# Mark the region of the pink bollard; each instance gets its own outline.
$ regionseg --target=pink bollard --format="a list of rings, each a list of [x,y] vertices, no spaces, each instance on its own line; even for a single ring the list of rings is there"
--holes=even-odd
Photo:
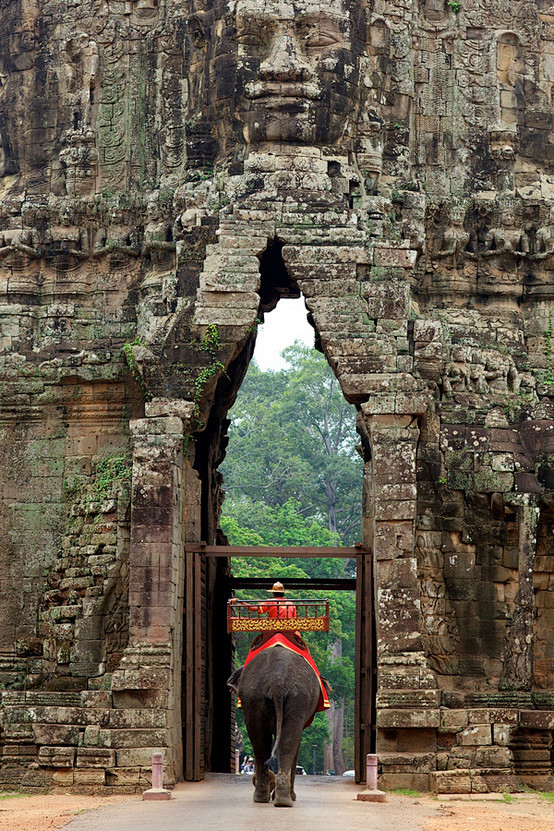
[[[372,802],[386,802],[386,794],[377,788],[378,774],[378,758],[376,754],[366,754],[366,788],[357,795],[357,800]]]
[[[152,756],[152,789],[163,789],[163,753],[154,753]],[[368,758],[368,765],[369,763],[369,756]]]
[[[152,756],[152,787],[143,793],[143,800],[147,800],[158,801],[171,799],[171,792],[163,788],[163,753],[154,753]]]
[[[366,759],[366,787],[370,790],[377,790],[377,777],[378,759],[376,754],[367,754]]]

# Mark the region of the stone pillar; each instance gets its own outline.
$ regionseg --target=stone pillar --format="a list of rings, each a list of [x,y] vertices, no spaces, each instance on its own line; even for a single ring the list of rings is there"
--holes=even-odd
[[[533,575],[537,541],[537,532],[539,513],[536,494],[512,495],[511,502],[517,506],[519,533],[518,589],[512,621],[507,629],[503,671],[500,688],[512,690],[530,690],[533,683],[533,634],[535,618],[535,596],[533,586]]]
[[[129,645],[112,680],[114,707],[127,709],[136,708],[136,717],[127,727],[140,727],[139,731],[130,730],[125,738],[126,746],[117,751],[118,767],[149,768],[153,752],[164,750],[167,784],[172,784],[182,771],[181,697],[182,627],[184,571],[183,540],[183,473],[185,437],[193,406],[186,402],[170,402],[159,399],[146,405],[146,418],[132,421],[133,455],[129,593],[130,619]]]
[[[372,415],[368,421],[368,431],[371,445],[372,467],[370,499],[372,548],[374,553],[376,594],[378,616],[378,650],[380,655],[421,651],[419,592],[416,561],[414,551],[414,525],[416,514],[416,455],[419,430],[416,419],[406,415]]]
[[[170,644],[176,625],[179,561],[182,556],[182,506],[183,424],[180,418],[171,416],[140,419],[131,422],[134,445],[133,465],[129,601],[130,605],[130,646]]]
[[[423,768],[417,739],[412,752],[406,744],[408,735],[414,738],[414,728],[432,731],[440,725],[439,699],[440,693],[423,651],[421,637],[421,609],[417,562],[415,555],[415,524],[417,509],[417,482],[416,459],[420,431],[417,418],[406,414],[363,414],[371,449],[371,475],[367,508],[365,539],[370,541],[374,554],[378,676],[377,685],[377,749],[383,773],[382,784],[387,787],[415,787],[422,790],[429,788],[429,773],[434,767],[433,753],[428,754]]]

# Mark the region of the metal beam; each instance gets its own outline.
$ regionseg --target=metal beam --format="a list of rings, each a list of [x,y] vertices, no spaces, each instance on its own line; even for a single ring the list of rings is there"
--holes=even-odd
[[[231,546],[219,545],[211,546],[200,543],[188,543],[183,547],[186,553],[199,553],[206,556],[225,557],[237,556],[283,558],[337,558],[350,559],[362,555],[370,554],[369,550],[361,546],[349,547],[283,547]]]
[[[287,593],[293,590],[336,591],[355,591],[356,587],[356,579],[346,578],[287,578],[285,579]],[[271,578],[241,578],[231,577],[231,587],[236,590],[243,589],[269,589],[277,579],[281,579],[282,575]]]

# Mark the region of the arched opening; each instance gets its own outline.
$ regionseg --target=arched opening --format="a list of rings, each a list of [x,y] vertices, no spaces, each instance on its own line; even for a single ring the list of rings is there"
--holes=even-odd
[[[332,633],[324,644],[310,643],[326,673],[339,677],[331,732],[326,725],[315,727],[304,752],[310,773],[313,768],[313,751],[316,744],[316,772],[361,770],[361,761],[373,741],[370,721],[372,676],[368,672],[362,697],[360,681],[361,651],[365,650],[364,667],[372,662],[366,655],[373,650],[373,621],[367,605],[371,603],[371,567],[341,554],[327,561],[322,551],[360,542],[361,532],[362,463],[358,469],[358,481],[353,484],[356,520],[351,516],[342,524],[343,507],[339,504],[344,482],[337,488],[318,471],[325,507],[302,504],[302,486],[314,498],[309,474],[318,466],[301,459],[297,470],[291,470],[287,458],[270,500],[253,499],[252,491],[264,476],[263,462],[254,471],[241,471],[258,481],[250,488],[236,486],[242,472],[234,476],[233,511],[226,510],[221,521],[225,485],[220,468],[228,475],[227,453],[233,406],[252,358],[256,334],[253,330],[244,347],[219,381],[206,429],[195,437],[195,462],[202,498],[199,539],[209,542],[202,556],[190,546],[188,552],[199,555],[196,565],[189,561],[185,606],[185,642],[184,646],[183,727],[186,778],[198,778],[203,770],[224,771],[234,770],[235,715],[226,681],[232,670],[236,646],[239,663],[243,660],[247,642],[235,644],[226,629],[226,601],[234,590],[248,590],[252,597],[267,596],[267,582],[288,577],[294,597],[314,597],[307,583],[313,579],[316,597],[324,593],[342,591],[332,602],[335,618]],[[283,299],[280,310],[291,300],[301,298],[300,286],[290,276],[283,258],[283,242],[274,237],[260,255],[259,328]],[[333,396],[341,399],[344,408],[337,416],[337,433],[331,436],[330,412],[322,413],[321,425],[311,425],[320,443],[320,455],[344,452],[347,404],[325,359],[310,349],[298,346],[292,358],[300,363],[305,378],[312,377],[308,353],[313,354],[319,372],[323,365]],[[269,372],[267,377],[253,364],[254,379],[267,397],[260,405],[267,414],[271,400],[276,406],[284,390],[285,405],[272,416],[285,435],[287,426],[281,423],[287,409],[305,413],[306,399],[291,393],[290,373]],[[253,546],[281,546],[278,558],[229,560],[222,545],[248,544]],[[202,606],[204,625],[192,620],[190,608]],[[283,551],[303,546],[320,549],[319,555]],[[357,443],[353,440],[355,413],[351,413],[349,433],[351,457]],[[249,379],[244,385],[247,395],[256,394]],[[287,437],[292,444],[300,435],[298,430]],[[317,331],[311,340],[322,351]],[[311,315],[304,310],[304,315],[316,331]],[[288,533],[267,533],[278,526]],[[365,732],[360,740],[362,710]]]

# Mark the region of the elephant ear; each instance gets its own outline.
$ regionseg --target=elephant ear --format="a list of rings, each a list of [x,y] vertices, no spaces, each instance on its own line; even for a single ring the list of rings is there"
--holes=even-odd
[[[244,667],[240,667],[231,675],[227,681],[227,685],[236,693],[238,692],[238,686],[242,672],[243,668]]]
[[[332,686],[328,680],[322,676],[321,675],[321,679],[326,691],[329,697],[333,690]]]

